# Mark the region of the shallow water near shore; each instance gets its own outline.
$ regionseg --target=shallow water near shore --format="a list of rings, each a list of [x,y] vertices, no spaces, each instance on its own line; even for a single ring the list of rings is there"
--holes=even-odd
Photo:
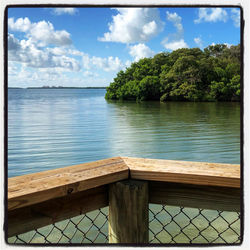
[[[171,102],[167,103],[153,102],[128,102],[106,101],[104,97],[105,89],[9,89],[8,94],[8,176],[10,177],[32,173],[118,156],[142,157],[174,160],[197,161],[240,164],[240,103],[207,103]],[[207,238],[217,232],[211,227],[207,230],[203,215],[197,216],[198,209],[185,208],[185,212],[192,218],[198,217],[194,220],[195,227],[191,224],[186,227],[186,231],[178,235],[179,229],[177,224],[184,226],[188,224],[189,220],[186,215],[182,213],[176,217],[177,225],[174,221],[167,230],[173,235],[177,235],[175,239],[179,243],[189,243],[189,238],[185,235],[195,239],[197,243],[208,243],[202,235],[196,238],[197,230],[195,226],[202,229]],[[159,238],[162,242],[174,243],[168,233],[161,231],[163,225],[154,220],[149,224],[154,233],[150,232],[151,243],[157,243]],[[96,239],[96,243],[104,242],[108,227],[105,217],[101,216],[96,219],[95,223],[103,226],[104,235],[102,234]],[[158,214],[162,206],[150,205],[151,210],[157,215],[159,220],[169,224],[170,217],[164,211]],[[231,229],[224,233],[228,243],[237,241],[236,236]],[[223,216],[232,223],[237,217],[237,213],[224,212]],[[219,230],[225,224],[225,220],[219,219],[214,221],[212,225]],[[217,211],[205,210],[206,215],[212,220],[219,215]],[[80,243],[83,235],[77,231],[71,243]],[[44,243],[44,237],[38,234],[33,240],[34,243]],[[54,230],[50,237],[54,238],[55,242],[61,237],[58,230]],[[89,239],[95,239],[97,230],[95,226],[89,233]],[[240,220],[232,224],[233,230],[240,231]],[[168,211],[172,211],[173,217],[181,208],[174,207],[168,207]],[[74,231],[74,224],[70,224],[67,228],[69,235]],[[58,222],[58,227],[63,229],[68,222]],[[51,225],[41,230],[46,235],[51,229]],[[88,220],[81,226],[87,230],[90,224]],[[34,232],[29,232],[24,235],[27,239],[33,236]],[[89,216],[95,218],[97,211],[92,211]],[[60,243],[68,242],[67,237],[62,237]],[[214,243],[225,243],[219,237]],[[153,218],[153,214],[149,212],[149,220]],[[73,219],[76,223],[81,219],[77,217]],[[104,213],[108,214],[108,209],[104,208]],[[11,238],[9,242],[14,242],[15,238]],[[85,243],[91,243],[88,239]]]

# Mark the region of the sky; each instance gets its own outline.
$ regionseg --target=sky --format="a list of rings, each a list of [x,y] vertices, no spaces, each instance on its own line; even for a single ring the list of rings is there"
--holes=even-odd
[[[166,51],[170,52],[180,48],[192,48],[197,47],[203,49],[210,45],[217,44],[236,45],[240,43],[240,8],[182,8],[178,7],[164,8],[101,8],[94,7],[90,8],[8,8],[8,87],[30,87],[53,86],[80,87],[99,87],[108,86],[119,71],[124,70],[133,63],[145,57],[151,57],[158,53]]]

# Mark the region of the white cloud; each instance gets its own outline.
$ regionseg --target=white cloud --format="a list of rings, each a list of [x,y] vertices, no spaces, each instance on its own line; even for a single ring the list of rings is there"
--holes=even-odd
[[[109,72],[110,71],[117,71],[123,68],[124,66],[120,59],[117,57],[113,57],[111,56],[107,58],[103,58],[94,56],[91,59],[91,63],[95,66],[96,66],[104,70],[105,71]]]
[[[44,42],[44,46],[48,44],[52,44],[64,46],[62,45],[70,45],[72,42],[70,38],[70,34],[67,31],[63,30],[59,31],[55,31],[53,25],[49,22],[44,21],[40,21],[40,22],[34,24],[30,31],[29,32],[29,36],[36,41],[39,41]]]
[[[76,59],[66,56],[67,52],[59,48],[45,48],[37,47],[35,43],[30,40],[23,40],[19,41],[19,40],[15,38],[13,34],[8,34],[8,60],[11,61],[19,62],[24,64],[28,67],[39,68],[62,68],[66,70],[75,71],[80,71],[80,63]]]
[[[31,80],[35,81],[39,85],[51,83],[55,86],[58,82],[62,85],[72,85],[79,86],[79,84],[88,85],[94,84],[97,86],[103,85],[105,78],[97,76],[96,69],[104,71],[102,74],[108,74],[104,72],[109,72],[109,79],[113,75],[110,72],[114,72],[126,67],[126,64],[121,61],[118,57],[101,57],[91,56],[83,52],[76,49],[72,46],[65,46],[71,44],[70,34],[64,30],[56,30],[50,22],[42,21],[33,24],[28,18],[20,18],[16,20],[13,18],[9,18],[9,31],[19,32],[23,32],[24,34],[22,39],[18,39],[12,34],[8,34],[8,54],[9,72],[8,72],[10,83],[15,84],[16,81],[20,86],[33,85]],[[69,74],[74,76],[74,78],[66,78]],[[106,80],[105,79],[107,85],[111,80]],[[80,71],[82,67],[87,71]],[[92,78],[91,83],[86,80]],[[84,81],[80,81],[79,79],[84,78]],[[18,68],[12,65],[18,65]],[[150,29],[150,25],[146,28]]]
[[[176,29],[176,33],[172,34],[171,34],[162,41],[162,44],[166,49],[171,50],[175,50],[181,48],[187,48],[189,47],[185,41],[184,40],[184,29],[182,23],[182,18],[176,13],[170,13],[168,10],[166,13],[168,22],[169,21],[172,22]]]
[[[98,68],[107,72],[116,71],[123,69],[126,65],[126,62],[125,64],[117,57],[110,56],[106,58],[94,56],[91,57],[91,56],[85,53],[84,52],[82,58],[83,68],[85,68],[87,70],[94,69]]]
[[[83,56],[84,54],[84,53],[78,50],[74,49],[68,49],[68,53],[75,56]]]
[[[203,21],[206,22],[214,22],[221,21],[226,22],[228,17],[226,10],[225,10],[221,8],[199,8],[198,19],[194,20],[195,23],[199,23]]]
[[[10,31],[16,31],[23,32],[26,34],[27,38],[31,39],[32,41],[39,42],[39,46],[53,45],[57,45],[61,46],[70,45],[72,42],[70,36],[70,35],[67,31],[63,30],[55,30],[53,24],[49,22],[43,20],[36,23],[31,23],[29,19],[27,17],[25,18],[18,18],[15,22],[13,18],[9,18],[8,21],[8,27]]]
[[[179,17],[177,13],[171,13],[168,11],[166,12],[167,16],[167,20],[168,20],[173,23],[176,28],[178,33],[183,33],[182,18],[180,16]]]
[[[200,37],[196,37],[195,39],[194,37],[194,41],[201,49],[203,47],[203,43],[201,38]]]
[[[59,56],[64,55],[67,53],[65,49],[66,48],[60,47],[56,47],[52,48],[47,48],[47,50],[55,55]]]
[[[52,10],[54,14],[59,15],[67,14],[72,15],[73,15],[77,13],[77,9],[75,8],[55,8]]]
[[[47,47],[46,50],[47,50],[54,54],[55,55],[69,55],[78,56],[82,57],[84,54],[84,53],[75,49],[73,49],[62,47],[55,47],[51,48]]]
[[[240,9],[235,9],[235,8],[231,10],[231,17],[234,23],[235,27],[240,27]]]
[[[14,22],[14,18],[8,18],[8,28],[13,31],[16,31],[25,32],[29,31],[32,25],[30,21],[27,17],[23,18],[19,18],[15,21]]]
[[[66,73],[61,69],[49,68],[41,68],[34,71],[34,69],[26,67],[24,64],[20,69],[15,72],[15,75],[9,75],[8,80],[8,85],[11,86],[27,87],[30,86],[42,86],[46,85],[53,86],[74,86],[78,87],[95,86],[107,86],[112,80],[112,78],[108,79],[104,77],[99,77],[95,73],[95,77],[91,77],[91,82],[89,77],[84,77],[80,74]]]
[[[97,39],[100,41],[109,42],[131,43],[140,42],[144,42],[149,40],[158,34],[162,31],[164,27],[164,23],[160,20],[159,11],[155,8],[120,8],[116,9],[119,13],[112,17],[112,23],[109,23],[109,32],[105,33],[103,37]]]
[[[88,54],[83,54],[82,59],[83,67],[86,69],[90,69],[91,65],[91,60]]]
[[[66,71],[62,68],[39,68],[38,71],[35,72],[39,72],[49,74],[55,75],[59,76],[61,74],[65,72]]]
[[[132,46],[129,47],[130,50],[129,53],[133,58],[134,56],[134,60],[137,61],[142,58],[148,57],[152,57],[155,53],[148,47],[144,44],[140,43],[139,44]]]
[[[179,39],[181,40],[177,40],[169,42],[165,42],[164,45],[165,48],[170,50],[174,50],[182,48],[188,48],[188,46],[184,40],[185,39]]]
[[[83,76],[93,78],[93,77],[97,77],[99,75],[95,73],[90,71],[84,71],[83,74]]]

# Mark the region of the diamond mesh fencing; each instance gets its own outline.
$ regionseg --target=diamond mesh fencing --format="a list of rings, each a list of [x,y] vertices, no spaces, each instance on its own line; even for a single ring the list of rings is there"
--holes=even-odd
[[[181,207],[176,207],[164,205],[149,204],[149,243],[181,244],[192,244],[196,243],[203,244],[215,244],[213,243],[233,244],[240,243],[240,213],[234,212],[230,212]],[[108,206],[94,211],[35,230],[9,238],[7,242],[14,244],[48,243],[53,244],[67,243],[71,244],[100,243],[108,243]]]
[[[82,215],[77,216],[73,218],[69,219],[38,229],[22,234],[9,238],[8,241],[9,243],[20,244],[43,243],[62,244],[69,243],[73,244],[96,243],[108,243],[108,206]]]
[[[240,231],[240,213],[236,212],[230,212],[192,208],[176,207],[171,206],[150,204],[149,207],[149,243],[192,244],[198,243],[201,244],[216,244],[214,243],[233,244],[240,243],[241,236]]]

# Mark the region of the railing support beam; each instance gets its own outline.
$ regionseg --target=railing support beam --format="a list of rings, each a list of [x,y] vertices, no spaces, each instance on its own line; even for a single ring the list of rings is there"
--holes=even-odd
[[[148,223],[149,225],[148,216],[148,183],[145,181],[139,181],[130,179],[128,180],[117,182],[109,185],[109,243],[127,243],[138,244],[148,243],[149,236],[148,235]]]

